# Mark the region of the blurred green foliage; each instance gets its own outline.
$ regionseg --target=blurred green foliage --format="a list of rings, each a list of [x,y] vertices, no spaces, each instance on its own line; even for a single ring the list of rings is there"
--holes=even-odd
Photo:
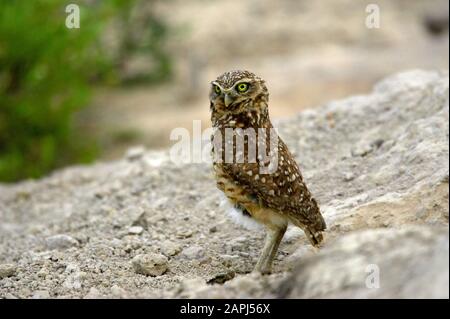
[[[88,1],[90,6],[81,1],[42,0],[32,1],[0,1],[0,181],[15,181],[23,178],[38,177],[57,167],[77,162],[88,162],[94,159],[97,153],[96,143],[81,132],[74,129],[74,114],[89,102],[90,88],[93,83],[110,83],[119,77],[117,67],[120,63],[111,56],[100,40],[102,31],[114,19],[128,18],[132,5],[137,1],[116,0]],[[65,7],[72,2],[80,5],[80,29],[68,29],[65,25],[66,16]],[[160,63],[163,73],[168,73],[166,66],[168,60],[161,50],[159,39],[166,36],[163,32],[159,32],[157,37],[150,40],[149,53],[157,57],[161,54]],[[136,48],[135,44],[126,42],[123,47],[127,48],[117,56],[121,59],[126,59],[127,52]]]
[[[139,3],[136,7],[129,3],[127,9],[122,11],[119,19],[121,32],[121,41],[115,62],[118,67],[122,66],[132,55],[145,55],[153,61],[153,67],[152,71],[133,75],[135,76],[122,80],[127,84],[131,84],[143,82],[160,82],[169,78],[171,74],[171,70],[172,63],[170,55],[166,52],[164,44],[169,35],[169,30],[167,25],[157,16],[152,11],[136,12],[135,8],[139,8]],[[152,1],[142,0],[147,4]]]

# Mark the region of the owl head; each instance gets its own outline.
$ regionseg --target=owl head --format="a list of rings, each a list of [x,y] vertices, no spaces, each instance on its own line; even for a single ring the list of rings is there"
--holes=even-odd
[[[212,112],[224,113],[228,112],[235,113],[239,113],[247,110],[259,108],[266,108],[268,100],[268,91],[264,81],[249,71],[237,70],[224,72],[222,75],[218,76],[216,80],[211,82],[210,96],[210,106]]]

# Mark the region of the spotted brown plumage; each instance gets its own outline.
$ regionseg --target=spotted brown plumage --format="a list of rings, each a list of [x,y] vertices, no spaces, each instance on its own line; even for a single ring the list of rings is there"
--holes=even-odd
[[[322,232],[326,227],[318,205],[306,186],[297,164],[284,142],[276,134],[269,117],[268,108],[268,91],[264,81],[249,71],[230,71],[221,75],[212,83],[210,97],[211,120],[215,131],[212,137],[214,159],[213,164],[217,186],[235,206],[240,208],[243,214],[247,214],[267,228],[266,242],[255,269],[263,273],[270,272],[272,262],[289,221],[304,231],[312,245],[317,246],[323,241]],[[239,148],[238,140],[245,146]],[[271,137],[276,141],[271,144]],[[261,169],[269,169],[269,173]],[[227,155],[228,150],[232,160]],[[259,143],[263,141],[265,145]]]

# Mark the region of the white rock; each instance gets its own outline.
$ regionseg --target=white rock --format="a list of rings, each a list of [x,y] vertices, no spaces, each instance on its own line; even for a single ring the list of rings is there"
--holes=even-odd
[[[343,180],[347,182],[352,181],[355,177],[354,173],[352,172],[346,172],[343,177]]]
[[[199,246],[193,246],[183,249],[182,253],[181,254],[182,256],[188,259],[200,259],[203,257],[204,257],[205,252],[203,248]]]
[[[234,262],[238,261],[241,257],[237,255],[232,255],[222,254],[224,255],[220,255],[220,257],[222,260],[223,265],[227,266],[228,267],[232,266]]]
[[[73,273],[79,271],[79,266],[77,264],[73,263],[68,263],[70,264],[67,264],[65,269],[65,273]]]
[[[63,282],[63,286],[68,289],[72,289],[77,290],[82,288],[82,285],[83,281],[86,277],[86,274],[87,273],[78,271],[79,272],[71,273],[71,274],[67,276],[66,280]]]
[[[0,279],[7,277],[13,276],[16,274],[17,270],[17,269],[16,265],[12,264],[0,264]]]
[[[144,227],[138,226],[133,226],[128,229],[128,233],[131,234],[138,235],[142,233],[144,229],[142,228]]]
[[[166,256],[159,254],[142,254],[135,256],[132,260],[132,265],[135,272],[140,274],[152,276],[159,276],[165,273],[168,269],[168,260]]]
[[[141,146],[135,146],[137,147],[133,147],[127,150],[126,155],[127,160],[133,161],[138,159],[142,158],[145,153],[145,147]]]
[[[180,252],[181,251],[181,247],[180,245],[169,240],[162,241],[160,249],[163,254],[167,256],[174,256]]]
[[[72,247],[77,247],[79,244],[77,240],[70,236],[63,234],[60,234],[52,236],[46,238],[46,242],[47,248],[51,250],[56,249],[66,249]]]
[[[280,287],[279,292],[279,297],[286,298],[315,298],[319,297],[330,298],[448,298],[449,272],[449,233],[446,227],[412,226],[399,229],[374,229],[351,233],[339,239],[319,253],[308,258],[302,258],[292,273]]]

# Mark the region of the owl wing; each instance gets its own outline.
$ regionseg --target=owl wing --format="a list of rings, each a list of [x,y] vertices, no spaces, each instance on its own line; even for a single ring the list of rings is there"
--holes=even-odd
[[[278,152],[278,164],[276,169],[272,173],[266,174],[261,173],[261,161],[259,160],[255,163],[229,164],[225,164],[224,168],[233,180],[239,183],[249,195],[255,198],[263,205],[267,207],[289,216],[294,222],[297,221],[300,225],[313,228],[314,232],[324,230],[326,227],[317,203],[310,193],[305,184],[299,169],[293,157],[284,143],[280,138]]]

